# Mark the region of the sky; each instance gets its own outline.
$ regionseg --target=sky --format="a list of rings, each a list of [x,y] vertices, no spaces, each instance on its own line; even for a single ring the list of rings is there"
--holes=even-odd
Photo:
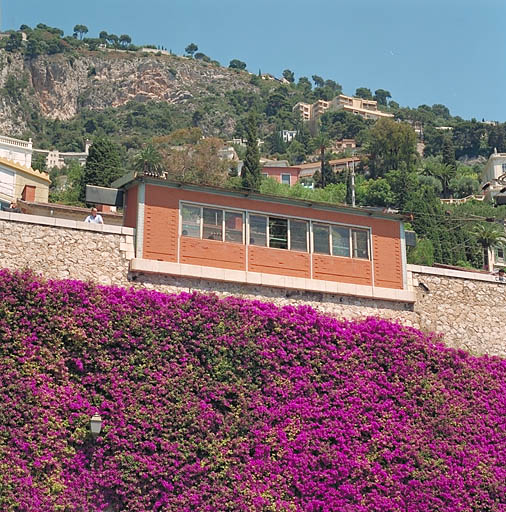
[[[70,35],[75,24],[85,24],[89,29],[88,37],[97,37],[100,31],[131,36],[134,44],[151,44],[163,46],[181,56],[189,43],[196,43],[200,51],[226,66],[233,58],[245,61],[250,72],[270,73],[280,77],[284,69],[292,70],[296,77],[318,75],[341,83],[344,93],[352,95],[358,87],[390,90],[393,99],[403,106],[445,104],[453,114],[468,119],[506,121],[506,29],[506,0],[199,0],[1,0],[1,30],[18,29],[21,24],[34,25],[41,23],[60,28]]]

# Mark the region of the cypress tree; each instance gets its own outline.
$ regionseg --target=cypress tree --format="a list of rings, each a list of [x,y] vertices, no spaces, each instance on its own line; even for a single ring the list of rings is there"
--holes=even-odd
[[[256,116],[253,112],[248,118],[247,133],[247,140],[246,153],[242,170],[242,187],[254,191],[258,191],[260,186],[261,177],[260,166],[260,156],[258,147],[257,124]]]
[[[80,193],[79,197],[80,201],[85,202],[86,184],[109,187],[113,181],[122,176],[124,172],[121,163],[119,148],[115,144],[105,137],[100,137],[95,140],[90,148],[81,179]]]

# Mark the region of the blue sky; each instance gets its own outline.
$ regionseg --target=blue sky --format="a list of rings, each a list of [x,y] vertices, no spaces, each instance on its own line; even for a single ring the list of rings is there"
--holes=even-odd
[[[61,28],[68,34],[77,23],[89,26],[89,36],[96,36],[102,30],[119,35],[125,33],[131,36],[134,43],[162,45],[181,55],[186,45],[194,41],[201,51],[225,65],[235,58],[245,61],[251,72],[268,72],[279,76],[287,68],[295,72],[296,77],[317,75],[338,81],[348,95],[361,86],[388,89],[397,103],[413,107],[423,104],[442,103],[449,107],[452,114],[467,118],[506,121],[506,29],[506,0],[301,0],[108,0],[2,0],[2,29],[17,28],[23,23],[33,26],[40,22]]]

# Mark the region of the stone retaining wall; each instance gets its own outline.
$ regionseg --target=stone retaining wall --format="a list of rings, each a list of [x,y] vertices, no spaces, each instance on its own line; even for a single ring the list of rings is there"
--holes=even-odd
[[[408,265],[408,285],[416,294],[416,303],[372,299],[326,293],[293,290],[264,286],[215,281],[177,276],[151,274],[129,271],[130,261],[134,256],[134,229],[116,226],[87,224],[80,222],[4,212],[0,212],[0,268],[22,269],[29,268],[48,278],[90,280],[98,283],[150,288],[170,293],[185,291],[213,292],[221,296],[239,295],[245,298],[273,302],[279,305],[309,305],[320,311],[342,318],[358,318],[370,316],[380,316],[425,330],[444,333],[444,342],[451,346],[464,349],[476,354],[488,354],[506,357],[506,340],[504,333],[506,322],[506,283],[499,282],[491,275]]]

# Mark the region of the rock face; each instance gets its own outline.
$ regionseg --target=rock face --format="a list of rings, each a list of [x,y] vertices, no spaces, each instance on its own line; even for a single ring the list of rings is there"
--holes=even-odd
[[[119,107],[132,100],[139,101],[155,100],[175,104],[187,103],[196,97],[221,94],[228,90],[239,89],[253,90],[249,73],[232,70],[208,63],[183,57],[168,55],[157,55],[138,52],[115,51],[83,52],[77,57],[60,54],[24,60],[21,55],[12,54],[0,49],[0,87],[3,93],[0,99],[0,129],[3,133],[20,134],[27,128],[26,103],[42,115],[51,119],[68,120],[77,115],[82,108],[99,110],[109,107]],[[24,101],[10,93],[13,79]],[[5,86],[11,79],[11,88]]]

